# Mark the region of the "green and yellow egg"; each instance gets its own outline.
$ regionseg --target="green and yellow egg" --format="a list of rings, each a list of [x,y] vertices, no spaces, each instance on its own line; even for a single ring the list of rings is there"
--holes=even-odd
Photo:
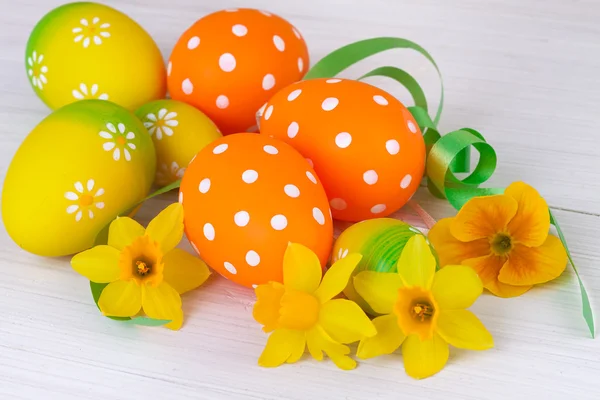
[[[63,5],[49,12],[37,24],[30,35],[26,48],[25,60],[26,72],[33,89],[45,104],[52,109],[83,99],[109,100],[131,110],[135,110],[144,103],[164,97],[166,93],[166,72],[162,56],[155,42],[143,28],[126,15],[108,6],[90,2],[77,2]]]

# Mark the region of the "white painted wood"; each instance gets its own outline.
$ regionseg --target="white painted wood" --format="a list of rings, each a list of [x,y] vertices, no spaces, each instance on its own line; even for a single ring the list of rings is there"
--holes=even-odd
[[[86,281],[71,270],[67,259],[44,259],[20,251],[2,228],[0,236],[0,399],[398,399],[596,399],[600,397],[600,341],[590,339],[580,313],[578,287],[570,270],[553,283],[540,287],[517,299],[503,300],[484,294],[473,308],[495,336],[496,349],[479,353],[453,349],[448,365],[438,376],[418,382],[405,376],[400,354],[361,362],[356,371],[341,372],[330,362],[317,363],[306,356],[301,362],[275,369],[260,369],[255,363],[267,339],[251,316],[253,293],[216,276],[206,286],[183,297],[187,320],[181,331],[126,326],[100,317],[91,299]],[[492,184],[505,185],[519,178],[536,186],[556,209],[595,307],[599,311],[600,249],[600,161],[596,125],[600,100],[600,4],[592,0],[463,0],[445,1],[370,0],[239,1],[181,0],[125,0],[105,2],[129,14],[155,37],[166,59],[179,35],[199,17],[219,8],[247,6],[266,9],[290,19],[306,36],[313,61],[343,44],[373,36],[399,36],[414,40],[430,51],[438,62],[445,78],[447,100],[441,126],[444,131],[468,126],[481,130],[498,151],[500,164]],[[24,48],[29,32],[40,17],[61,2],[54,0],[0,0],[0,171],[3,180],[8,165],[21,140],[49,112],[30,90],[23,67]],[[432,99],[438,99],[435,71],[417,54],[402,51],[381,55],[344,74],[349,77],[383,62],[400,64],[419,79]],[[416,199],[437,218],[451,215],[451,208],[421,189]],[[175,197],[169,196],[145,204],[139,216],[145,222]],[[406,94],[388,82],[373,80],[406,101]]]

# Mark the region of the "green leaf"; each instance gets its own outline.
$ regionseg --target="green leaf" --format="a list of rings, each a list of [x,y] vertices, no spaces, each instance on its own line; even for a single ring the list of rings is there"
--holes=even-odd
[[[137,318],[132,318],[124,322],[130,324],[145,326],[155,327],[156,326],[161,326],[167,324],[171,322],[171,320],[162,320],[154,319],[147,317],[135,317]]]
[[[161,188],[150,194],[143,200],[140,203],[136,204],[136,206],[150,199],[159,195],[163,194],[180,187],[181,181],[182,180],[178,180],[174,182]]]

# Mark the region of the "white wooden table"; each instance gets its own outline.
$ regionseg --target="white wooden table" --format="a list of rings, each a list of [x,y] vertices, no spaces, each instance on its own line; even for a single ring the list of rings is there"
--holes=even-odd
[[[44,259],[19,250],[2,228],[0,238],[0,399],[426,399],[600,399],[600,340],[591,340],[581,315],[578,288],[570,267],[556,282],[534,289],[520,298],[502,300],[484,294],[473,308],[495,337],[496,348],[486,352],[452,351],[448,366],[433,378],[418,382],[405,375],[400,354],[361,362],[356,371],[340,372],[330,361],[319,363],[309,359],[275,369],[262,369],[255,364],[267,338],[250,316],[254,293],[218,277],[183,298],[187,319],[182,331],[126,326],[101,317],[93,303],[87,282],[70,268],[68,259]],[[520,178],[536,187],[547,199],[562,224],[596,310],[600,314],[600,135],[597,129],[600,104],[600,3],[593,0],[418,0],[305,0],[301,1],[243,0],[117,0],[105,2],[127,13],[152,34],[166,59],[179,35],[198,18],[220,8],[247,6],[269,10],[290,20],[305,34],[313,62],[332,50],[353,41],[374,36],[400,36],[419,42],[436,57],[445,79],[447,99],[441,125],[443,132],[467,126],[481,130],[498,151],[500,167],[490,184],[505,185]],[[25,43],[34,24],[61,0],[0,0],[0,172],[3,180],[9,162],[23,138],[49,112],[29,87],[23,64]],[[386,53],[348,72],[349,77],[383,62],[399,63],[419,79],[432,101],[438,101],[438,83],[434,70],[420,55],[402,51]],[[437,218],[452,214],[445,202],[434,200],[423,187],[416,199]],[[175,197],[166,197],[146,204],[139,216],[144,223]],[[407,94],[388,82],[373,80],[408,102]]]

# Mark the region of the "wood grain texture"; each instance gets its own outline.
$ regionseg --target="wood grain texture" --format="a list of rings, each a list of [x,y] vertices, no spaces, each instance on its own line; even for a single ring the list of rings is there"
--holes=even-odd
[[[535,289],[520,298],[503,300],[485,294],[473,307],[495,337],[496,348],[486,352],[452,351],[448,366],[435,377],[419,382],[406,377],[399,354],[361,362],[356,371],[342,372],[329,361],[318,363],[305,356],[302,362],[274,369],[260,369],[255,363],[267,339],[251,316],[253,292],[214,276],[205,287],[183,296],[187,320],[181,331],[126,326],[99,316],[85,280],[70,269],[68,259],[44,259],[21,251],[1,229],[0,240],[0,399],[415,399],[596,399],[600,398],[600,341],[590,339],[580,313],[579,291],[570,269],[553,283]],[[600,5],[597,1],[549,0],[417,0],[309,0],[297,1],[124,0],[106,2],[133,17],[156,39],[166,59],[180,34],[198,18],[219,8],[248,6],[270,10],[290,20],[305,34],[313,61],[351,41],[376,36],[401,36],[418,42],[433,54],[443,73],[446,87],[446,104],[441,125],[443,132],[467,126],[481,130],[499,152],[499,168],[491,184],[504,186],[519,178],[537,187],[556,210],[596,310],[600,310],[600,239],[600,141],[596,128],[600,98]],[[25,43],[33,26],[48,11],[62,2],[53,0],[0,0],[0,176],[3,181],[8,164],[23,138],[49,112],[29,87],[23,63]],[[419,79],[431,99],[438,101],[438,82],[434,70],[417,53],[398,51],[377,56],[343,74],[351,77],[383,62],[398,63]],[[449,216],[453,210],[421,189],[416,199],[437,218]],[[145,204],[139,217],[144,223],[176,197],[169,195]],[[407,93],[385,80],[372,80],[408,103]]]

